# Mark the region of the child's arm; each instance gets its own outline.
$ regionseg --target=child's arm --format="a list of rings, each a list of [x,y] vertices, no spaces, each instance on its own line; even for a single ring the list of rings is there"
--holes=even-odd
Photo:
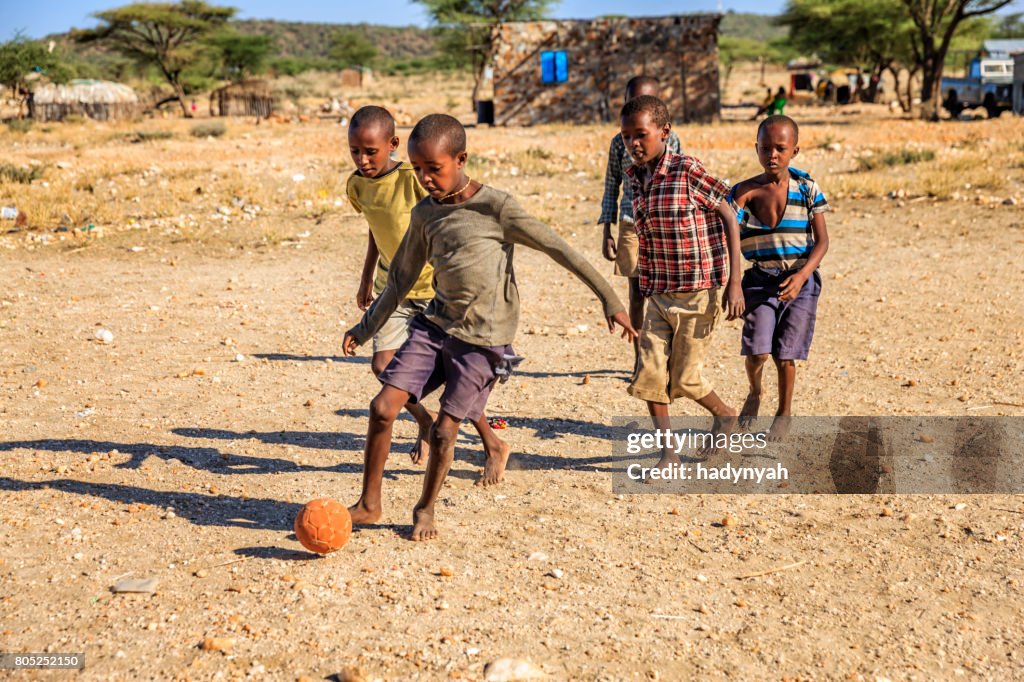
[[[373,300],[373,287],[375,272],[379,256],[379,252],[371,231],[368,236],[368,243],[359,285],[356,297],[357,306],[363,311],[367,310]]]
[[[622,173],[620,151],[615,143],[617,138],[613,138],[610,148],[606,169],[604,187],[604,192],[601,203],[601,215],[597,223],[603,224],[602,251],[604,258],[611,261],[615,259],[617,250],[615,241],[611,233],[611,224],[617,223],[618,215],[619,191]]]
[[[523,245],[546,254],[572,273],[591,289],[601,300],[609,327],[609,331],[613,333],[616,323],[623,328],[623,337],[631,339],[636,338],[637,333],[630,323],[624,307],[610,285],[582,255],[571,247],[551,228],[528,214],[513,198],[509,197],[501,209],[500,220],[506,241]]]
[[[386,287],[365,313],[359,323],[347,331],[343,340],[343,352],[347,355],[354,355],[356,348],[372,338],[388,319],[415,284],[427,262],[427,247],[422,227],[413,219],[390,265]]]
[[[795,299],[799,293],[803,285],[817,269],[828,249],[829,241],[824,214],[820,212],[813,214],[812,223],[813,237],[815,242],[804,266],[795,273],[781,282],[779,286],[779,301],[787,301]]]
[[[745,304],[741,283],[742,277],[742,271],[739,229],[736,214],[727,200],[722,200],[718,207],[718,212],[724,224],[728,251],[729,267],[729,277],[723,307],[727,311],[727,320],[735,319],[743,315]]]

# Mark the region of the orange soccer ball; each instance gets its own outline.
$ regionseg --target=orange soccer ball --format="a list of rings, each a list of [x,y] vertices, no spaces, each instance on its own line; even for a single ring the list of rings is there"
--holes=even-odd
[[[345,545],[351,536],[352,528],[352,520],[348,509],[338,501],[328,498],[320,498],[308,502],[298,513],[294,522],[294,531],[301,544],[309,550],[321,554],[333,552]]]

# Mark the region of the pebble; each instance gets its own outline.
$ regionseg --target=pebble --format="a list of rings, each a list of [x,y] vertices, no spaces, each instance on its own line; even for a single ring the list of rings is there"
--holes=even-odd
[[[94,333],[95,338],[102,344],[109,344],[113,342],[114,336],[112,332],[107,329],[103,328],[98,328]]]
[[[885,517],[892,517],[893,513],[892,509],[888,508],[889,507],[885,507],[880,511],[880,516]]]
[[[528,561],[547,561],[549,557],[545,553],[541,552],[534,552],[528,556]]]
[[[224,653],[228,653],[233,647],[236,641],[232,638],[226,637],[208,637],[201,643],[201,649],[204,651],[216,651]]]
[[[356,667],[345,667],[335,674],[334,677],[338,682],[370,682],[370,679],[362,668]]]
[[[736,518],[732,516],[727,516],[722,519],[722,526],[729,527],[735,526],[739,523]]]
[[[236,362],[240,362],[238,363],[244,362],[246,358],[243,354],[239,353],[235,355],[234,361]]]
[[[546,574],[547,576],[552,577],[556,579],[562,579],[564,575],[564,570],[556,568]]]
[[[442,566],[439,570],[439,575],[445,577],[452,577],[454,574],[453,568],[449,566]]]
[[[954,505],[953,509],[958,511],[961,510],[965,509],[968,505],[965,503],[958,503]]]
[[[111,589],[116,593],[155,593],[159,581],[155,578],[126,578],[116,582]]]
[[[699,574],[696,576],[696,580],[701,583],[707,583],[708,581],[708,577],[703,574]]]
[[[485,682],[513,682],[523,680],[545,679],[549,676],[529,661],[510,658],[502,658],[485,665]]]

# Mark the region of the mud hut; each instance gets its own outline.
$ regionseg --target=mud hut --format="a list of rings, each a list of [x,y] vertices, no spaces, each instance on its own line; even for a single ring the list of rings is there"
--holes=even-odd
[[[210,96],[210,111],[212,116],[255,116],[267,118],[274,113],[274,98],[267,82],[259,79],[230,84],[215,91]]]
[[[102,121],[128,119],[135,118],[139,113],[139,98],[129,86],[113,82],[92,80],[72,80],[67,85],[45,84],[38,87],[28,97],[29,116],[36,121],[60,121],[70,115],[83,116]]]
[[[707,122],[720,116],[719,69],[717,40],[720,14],[679,16],[511,22],[498,26],[493,67],[490,72],[494,98],[477,112],[481,121],[506,125],[525,125],[553,122],[589,123],[616,120],[626,83],[634,75],[651,75],[661,80],[662,94],[676,122]]]

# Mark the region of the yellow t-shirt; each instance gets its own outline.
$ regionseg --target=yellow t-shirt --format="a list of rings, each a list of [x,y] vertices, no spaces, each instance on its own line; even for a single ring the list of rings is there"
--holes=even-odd
[[[380,255],[374,282],[374,294],[379,295],[386,285],[389,267],[408,228],[412,208],[428,194],[419,183],[409,162],[402,162],[399,166],[382,176],[369,178],[353,173],[347,182],[347,195],[354,208],[365,216]],[[433,269],[427,264],[406,298],[418,300],[430,300],[435,296],[432,287]]]

